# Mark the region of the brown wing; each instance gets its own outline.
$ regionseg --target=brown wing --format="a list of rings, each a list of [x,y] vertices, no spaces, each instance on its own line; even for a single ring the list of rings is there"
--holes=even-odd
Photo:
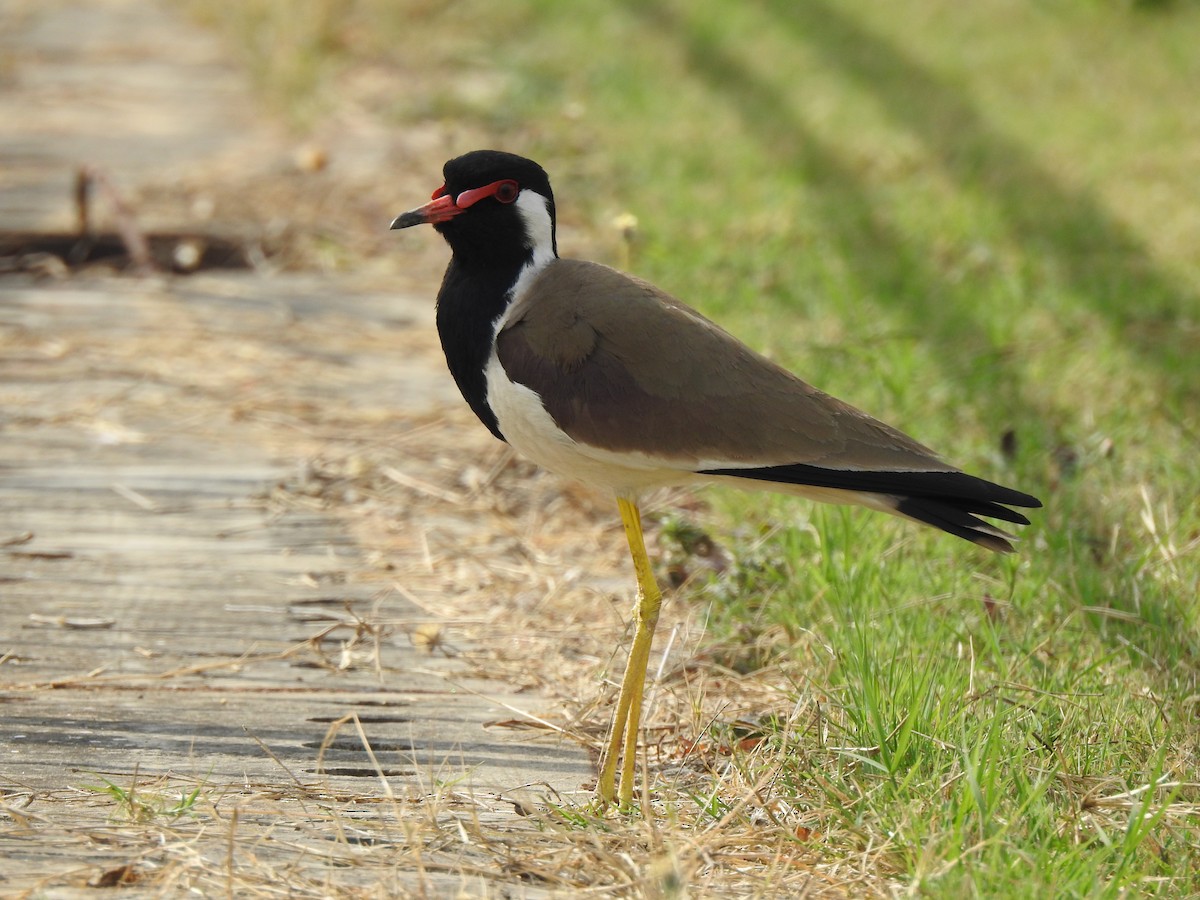
[[[804,463],[844,470],[955,471],[918,442],[811,386],[754,351],[676,299],[646,283],[597,264],[560,259],[549,265],[524,294],[497,338],[497,356],[509,378],[537,392],[557,425],[575,441],[612,451],[642,453],[683,466],[769,466]]]

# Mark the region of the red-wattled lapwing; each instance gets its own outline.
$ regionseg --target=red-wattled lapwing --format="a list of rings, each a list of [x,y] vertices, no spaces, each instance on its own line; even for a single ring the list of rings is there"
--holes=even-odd
[[[453,253],[437,298],[437,327],[450,370],[468,404],[491,432],[549,470],[611,490],[616,497],[638,580],[637,625],[597,789],[604,803],[613,801],[617,760],[624,738],[619,800],[626,806],[632,801],[635,755],[646,668],[661,601],[644,545],[637,500],[646,489],[710,481],[783,491],[829,503],[856,504],[926,523],[995,551],[1011,551],[1010,535],[976,516],[1028,525],[1028,519],[1006,506],[1040,507],[1037,498],[958,471],[913,439],[813,387],[752,350],[684,304],[647,283],[599,264],[557,257],[555,205],[547,173],[533,161],[501,151],[475,151],[449,161],[432,201],[393,220],[392,229],[430,223],[448,242]]]

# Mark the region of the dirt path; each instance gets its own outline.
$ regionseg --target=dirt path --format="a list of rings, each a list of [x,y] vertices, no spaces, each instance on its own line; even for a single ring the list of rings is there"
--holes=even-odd
[[[619,535],[596,525],[608,511],[507,460],[501,447],[464,414],[433,341],[431,285],[404,298],[376,284],[319,276],[242,274],[147,278],[0,279],[0,891],[54,896],[105,883],[207,892],[273,884],[283,876],[296,897],[348,890],[455,889],[477,878],[471,860],[496,851],[457,841],[465,821],[522,824],[526,803],[578,794],[593,774],[580,740],[531,725],[528,712],[562,724],[575,698],[539,696],[539,665],[521,665],[570,638],[531,632],[530,622],[570,630],[572,611],[608,604],[624,570]],[[12,63],[0,101],[0,228],[70,228],[69,173],[78,162],[101,163],[127,191],[275,148],[278,137],[248,125],[254,114],[242,86],[209,37],[148,0],[6,5],[2,48]],[[581,572],[610,572],[613,582],[587,583]],[[510,681],[479,679],[496,662]],[[595,653],[595,638],[576,645],[576,653]]]

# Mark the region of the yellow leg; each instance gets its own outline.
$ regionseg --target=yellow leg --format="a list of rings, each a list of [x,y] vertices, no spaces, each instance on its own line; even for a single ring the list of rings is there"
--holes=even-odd
[[[615,798],[615,779],[618,751],[624,738],[622,775],[619,790],[619,802],[622,807],[632,804],[638,732],[645,678],[653,636],[661,605],[661,594],[652,573],[650,562],[646,552],[638,507],[632,501],[617,499],[635,570],[638,587],[635,634],[623,680],[608,745],[599,780],[598,791],[602,802],[609,805]]]

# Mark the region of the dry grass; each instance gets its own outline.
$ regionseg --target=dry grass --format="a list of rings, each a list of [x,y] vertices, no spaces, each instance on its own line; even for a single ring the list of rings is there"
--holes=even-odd
[[[294,462],[292,475],[256,500],[266,519],[313,513],[337,517],[355,537],[363,564],[348,575],[380,598],[401,596],[409,613],[387,614],[397,604],[289,610],[310,637],[283,649],[159,664],[150,677],[102,669],[5,684],[6,692],[35,697],[47,690],[131,693],[150,684],[183,689],[209,674],[244,681],[285,660],[334,672],[365,671],[386,686],[394,678],[385,651],[395,641],[411,642],[433,655],[452,657],[463,690],[525,694],[555,714],[538,718],[518,704],[497,705],[492,730],[537,741],[550,734],[599,754],[622,665],[632,587],[624,540],[610,499],[555,479],[514,458],[459,408],[436,414],[396,415],[387,388],[371,393],[377,355],[427,362],[431,378],[443,377],[434,335],[423,329],[384,329],[335,311],[293,320],[268,306],[232,319],[149,283],[129,287],[116,332],[94,323],[56,323],[53,347],[36,331],[13,335],[29,354],[52,352],[54,378],[72,388],[55,393],[54,410],[29,405],[22,412],[138,445],[154,441],[147,422],[207,439],[249,443]],[[799,729],[812,726],[812,705],[793,706],[794,673],[772,668],[744,677],[714,662],[714,648],[700,650],[705,611],[674,599],[667,606],[646,723],[648,781],[656,786],[637,817],[600,815],[587,788],[566,797],[537,782],[501,796],[472,787],[469,768],[453,759],[400,779],[379,762],[365,727],[351,716],[334,722],[312,760],[325,774],[306,775],[257,741],[276,776],[232,779],[205,770],[205,760],[182,753],[166,773],[75,770],[51,787],[6,777],[0,797],[0,841],[21,864],[21,876],[3,887],[17,897],[64,889],[121,885],[159,895],[186,891],[225,896],[678,896],[714,893],[731,896],[877,894],[886,848],[867,841],[857,853],[826,852],[831,819],[818,808],[797,806],[773,781],[788,747],[731,731],[733,722],[769,712]],[[339,776],[326,751],[336,743],[377,772],[375,780]],[[316,402],[313,390],[339,381],[356,403]],[[151,515],[164,511],[154,500],[127,487],[120,497]],[[674,494],[663,505],[705,515],[695,498]],[[134,386],[114,396],[102,374],[114,372]],[[713,723],[724,723],[730,738],[713,738]],[[194,282],[217,293],[223,282]],[[364,361],[349,370],[334,360]]]
[[[812,717],[809,709],[788,710],[788,674],[765,669],[746,679],[696,656],[701,627],[690,620],[695,611],[673,605],[675,628],[663,657],[645,729],[655,789],[638,817],[615,817],[598,813],[585,794],[562,798],[536,784],[507,797],[479,793],[454,772],[428,771],[406,785],[389,778],[376,761],[366,734],[353,717],[332,723],[326,741],[354,741],[379,772],[377,782],[347,789],[348,779],[301,777],[277,759],[277,779],[235,783],[204,776],[78,776],[75,786],[46,790],[9,783],[2,799],[9,847],[35,841],[25,860],[45,853],[48,876],[21,884],[23,896],[66,885],[236,896],[625,896],[634,897],[882,894],[879,871],[888,848],[866,845],[858,855],[831,858],[821,850],[826,824],[820,810],[800,809],[774,789],[780,759],[758,758],[753,736],[723,744],[704,737],[713,721],[747,710],[779,710],[799,727]],[[606,501],[582,490],[569,490],[486,442],[464,417],[383,424],[369,411],[353,424],[353,450],[313,456],[299,475],[263,499],[269,512],[318,507],[342,516],[377,566],[357,576],[406,597],[428,614],[399,621],[367,613],[319,623],[311,639],[281,654],[202,663],[251,675],[256,664],[286,656],[305,656],[318,665],[379,667],[379,642],[406,638],[463,662],[463,675],[489,678],[555,698],[565,717],[543,722],[518,709],[497,709],[497,727],[534,732],[550,729],[598,754],[616,687],[607,676],[623,659],[616,647],[629,594],[623,578],[625,548]],[[328,422],[318,410],[304,419],[309,440],[321,445],[348,424],[346,414]],[[111,865],[81,864],[74,876],[51,860],[95,858],[98,844]],[[611,592],[588,578],[592,572],[615,572]],[[165,681],[197,674],[200,666],[162,672]],[[123,680],[98,675],[88,680],[96,690]],[[390,465],[400,452],[406,460],[407,475]],[[336,633],[336,651],[328,654],[326,638]],[[472,456],[484,464],[462,466]]]
[[[518,708],[498,712],[498,724],[519,731],[552,731],[599,756],[618,685],[631,595],[625,544],[608,499],[548,476],[491,442],[465,414],[380,432],[378,450],[362,445],[351,456],[312,460],[310,488],[280,499],[286,502],[329,503],[344,516],[367,554],[380,564],[375,578],[428,613],[427,621],[404,626],[413,641],[464,664],[464,675],[500,680],[510,687],[546,698],[564,714],[541,720]],[[628,818],[599,814],[586,794],[512,802],[472,795],[467,789],[408,798],[406,808],[418,824],[438,827],[410,835],[435,849],[449,815],[458,838],[453,866],[429,848],[421,864],[479,879],[489,893],[513,881],[569,894],[585,889],[602,896],[677,896],[714,890],[728,896],[875,894],[886,890],[879,877],[886,848],[865,844],[860,855],[827,854],[823,850],[829,818],[819,809],[795,806],[774,784],[781,760],[762,755],[752,721],[774,714],[794,728],[812,728],[814,709],[793,702],[797,672],[771,667],[744,677],[713,662],[721,647],[701,649],[703,610],[674,602],[667,606],[644,731],[654,797],[643,797],[643,816]],[[724,741],[711,738],[714,722],[729,726],[749,719],[746,734]],[[701,509],[691,497],[678,495],[663,499],[673,507]],[[398,473],[389,463],[403,453],[410,473],[417,459],[417,475]],[[789,746],[762,743],[762,751],[784,757]],[[366,620],[367,630],[396,627],[394,623]],[[415,858],[392,862],[421,872]],[[354,430],[358,441],[368,437],[366,424]],[[349,506],[338,501],[349,493],[357,500]]]
[[[54,886],[135,886],[157,892],[195,891],[207,896],[379,897],[403,895],[457,896],[680,896],[716,892],[728,896],[842,896],[851,885],[857,894],[869,894],[874,852],[833,866],[808,849],[816,831],[796,823],[785,807],[761,801],[762,785],[737,785],[745,800],[720,818],[705,815],[685,793],[660,803],[661,818],[612,820],[568,805],[534,808],[523,802],[447,787],[432,790],[349,792],[327,785],[292,783],[283,770],[277,783],[225,785],[180,778],[134,779],[121,787],[132,799],[115,799],[107,789],[64,790],[36,797],[48,814],[26,815],[20,808],[35,797],[17,789],[6,796],[4,810],[20,832],[48,849],[47,858],[93,853],[95,844],[105,844],[109,857],[124,861],[104,870],[82,869],[74,880],[59,873],[25,885],[26,896]],[[172,814],[164,805],[196,791],[199,797],[185,813]]]

